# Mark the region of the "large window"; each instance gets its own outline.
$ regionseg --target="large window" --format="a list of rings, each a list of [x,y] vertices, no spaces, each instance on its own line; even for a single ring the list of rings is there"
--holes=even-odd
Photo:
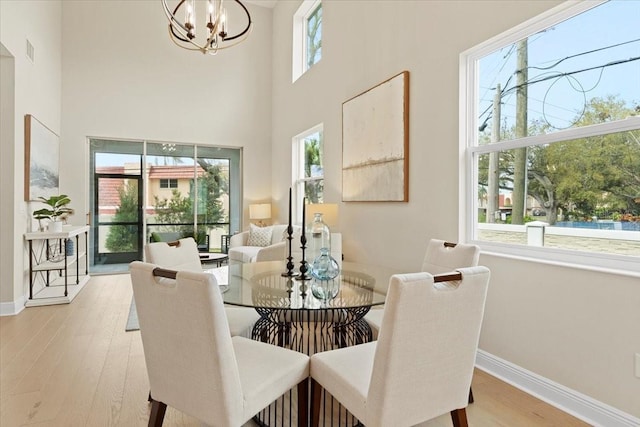
[[[640,25],[640,2],[616,0],[607,2],[586,2],[562,5],[537,18],[462,54],[461,59],[461,146],[465,159],[462,165],[461,237],[480,244],[484,250],[513,255],[627,271],[640,272]]]
[[[307,203],[311,203],[315,204],[324,202],[323,196],[324,184],[323,153],[323,125],[320,124],[300,134],[293,139],[293,157],[294,205],[297,208],[301,206],[303,198],[306,198]],[[301,212],[297,212],[296,217],[301,219]]]
[[[310,68],[320,61],[322,54],[322,4],[320,0],[304,0],[295,14],[293,18],[293,26],[292,81],[296,80]]]

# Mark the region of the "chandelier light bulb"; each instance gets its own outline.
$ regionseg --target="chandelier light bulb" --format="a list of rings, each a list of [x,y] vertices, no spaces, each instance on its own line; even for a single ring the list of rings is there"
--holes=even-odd
[[[221,14],[220,19],[221,30],[219,34],[223,38],[227,36],[227,18],[226,9],[223,9]]]

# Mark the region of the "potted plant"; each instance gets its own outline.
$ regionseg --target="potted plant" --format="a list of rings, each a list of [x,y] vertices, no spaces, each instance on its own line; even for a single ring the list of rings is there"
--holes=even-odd
[[[40,221],[43,219],[50,219],[51,229],[48,231],[57,232],[62,231],[62,220],[66,218],[66,216],[73,213],[73,209],[66,206],[71,202],[68,196],[63,194],[64,195],[50,196],[49,198],[39,197],[42,202],[49,206],[49,208],[45,208],[39,209],[33,212],[34,218],[38,220],[40,227],[39,227],[42,231],[42,225]]]

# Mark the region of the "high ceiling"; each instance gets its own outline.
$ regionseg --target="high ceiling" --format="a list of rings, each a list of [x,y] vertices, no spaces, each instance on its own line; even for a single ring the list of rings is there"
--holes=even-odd
[[[261,6],[264,7],[270,8],[274,8],[277,0],[244,0],[248,3]]]

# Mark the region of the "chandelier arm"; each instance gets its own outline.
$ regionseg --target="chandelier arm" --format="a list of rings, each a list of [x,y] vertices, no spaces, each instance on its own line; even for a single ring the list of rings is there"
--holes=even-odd
[[[189,43],[193,43],[188,38],[184,38],[180,33],[176,32],[176,30],[173,25],[169,24],[169,29],[170,33],[172,36],[172,38],[176,38],[181,41],[184,42]]]
[[[182,23],[175,18],[175,15],[180,7],[183,5],[186,0],[181,0],[177,5],[172,13],[166,2],[166,0],[162,0],[163,7],[166,16],[169,21],[169,26],[172,33],[179,39],[186,42],[190,41],[186,39],[186,36],[180,33],[176,34],[176,31],[174,25],[179,27],[185,34],[189,31]]]
[[[203,47],[202,47],[190,40],[183,40],[179,38],[180,37],[174,37],[171,30],[171,26],[169,26],[169,30],[170,40],[177,46],[184,49],[194,51],[200,51],[204,53],[206,53],[207,49]],[[184,44],[180,44],[176,39],[177,38],[182,42],[185,42],[194,46],[196,47],[193,47],[185,46]]]
[[[241,43],[245,41],[251,33],[253,28],[252,26],[248,31],[248,33],[242,38],[233,42],[234,43],[227,44],[223,46],[218,46],[215,53],[207,52],[213,55],[215,55],[216,54],[218,50],[222,50],[236,46]]]
[[[240,0],[234,0],[244,11],[247,17],[248,21],[248,23],[245,29],[240,33],[236,35],[230,37],[226,37],[225,36],[224,41],[230,41],[238,38],[244,35],[249,31],[252,26],[252,22],[251,17],[248,10],[243,3],[240,2]]]

